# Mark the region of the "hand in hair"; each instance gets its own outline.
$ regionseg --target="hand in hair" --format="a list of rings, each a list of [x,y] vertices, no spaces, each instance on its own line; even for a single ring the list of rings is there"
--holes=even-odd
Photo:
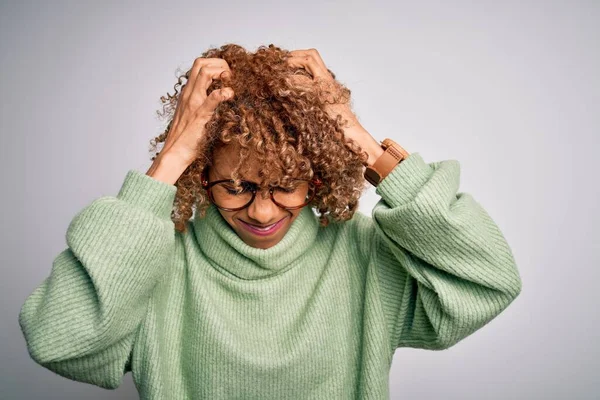
[[[311,74],[313,79],[301,73],[294,74],[290,78],[295,86],[308,89],[318,87],[326,105],[325,108],[327,112],[332,118],[336,119],[339,114],[342,118],[346,120],[345,128],[350,128],[360,125],[356,116],[350,106],[350,90],[339,84],[335,79],[335,75],[328,69],[319,53],[316,49],[312,48],[307,50],[295,50],[289,52],[290,56],[287,60],[288,64],[295,67],[302,68]]]
[[[226,82],[231,78],[231,69],[225,60],[220,58],[204,58],[200,57],[195,60],[186,82],[179,97],[176,110],[161,155],[166,152],[179,155],[185,163],[190,164],[196,159],[198,143],[205,133],[205,125],[211,118],[215,109],[220,102],[231,99],[234,94],[233,89],[229,87],[224,87],[218,90],[214,90],[207,96],[207,91],[213,80],[220,79]]]

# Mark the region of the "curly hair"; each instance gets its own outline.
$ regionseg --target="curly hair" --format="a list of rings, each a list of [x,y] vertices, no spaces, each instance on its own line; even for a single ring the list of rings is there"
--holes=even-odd
[[[281,186],[290,177],[309,179],[316,175],[324,182],[309,205],[319,211],[319,224],[326,227],[331,221],[338,222],[351,219],[358,206],[360,197],[366,188],[363,172],[369,157],[356,142],[344,135],[343,127],[346,121],[339,114],[335,119],[330,117],[325,109],[327,102],[344,103],[350,101],[350,90],[337,80],[333,72],[328,70],[338,88],[338,96],[320,85],[300,88],[290,83],[289,77],[293,74],[311,75],[303,68],[292,67],[285,61],[290,52],[272,44],[260,47],[253,54],[237,44],[230,43],[204,52],[201,57],[225,59],[233,75],[227,85],[235,91],[231,99],[219,103],[206,127],[206,134],[198,141],[197,156],[175,183],[177,190],[171,217],[177,231],[186,233],[186,222],[192,217],[194,210],[203,218],[210,201],[200,182],[201,173],[206,166],[212,165],[213,153],[219,148],[230,145],[238,151],[239,161],[232,173],[232,179],[239,183],[239,170],[250,157],[261,165],[259,173],[261,187],[268,185]],[[178,77],[174,95],[161,96],[162,112],[157,111],[160,118],[169,120],[165,132],[150,141],[153,162],[160,153],[155,151],[157,144],[165,142],[173,120],[183,80],[189,78],[190,70]],[[221,80],[214,80],[207,90],[207,95],[225,86]]]

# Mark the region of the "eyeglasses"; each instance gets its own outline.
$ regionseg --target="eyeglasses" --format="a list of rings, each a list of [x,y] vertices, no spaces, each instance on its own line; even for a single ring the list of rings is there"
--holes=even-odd
[[[240,186],[236,188],[233,180],[225,179],[208,182],[208,165],[203,171],[201,175],[201,182],[202,186],[207,192],[209,199],[216,207],[225,211],[237,211],[246,208],[253,202],[258,191],[258,185],[254,182],[242,180]],[[270,199],[278,206],[287,210],[295,210],[306,206],[312,201],[317,191],[324,183],[318,178],[314,178],[311,180],[297,179],[293,179],[290,188],[274,187],[269,187]]]

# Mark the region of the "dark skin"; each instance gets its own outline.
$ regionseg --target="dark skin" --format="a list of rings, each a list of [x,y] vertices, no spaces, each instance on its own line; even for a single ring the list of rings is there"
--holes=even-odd
[[[226,211],[218,209],[222,216],[244,242],[253,247],[266,249],[275,245],[282,239],[302,210],[285,210],[276,205],[270,198],[266,189],[261,195],[257,194],[252,204],[246,208],[238,211]],[[287,61],[290,65],[305,69],[313,76],[313,80],[301,75],[293,75],[294,84],[298,86],[315,84],[315,79],[319,80],[320,84],[330,85],[330,90],[335,90],[337,86],[333,78],[328,71],[318,52],[314,49],[291,51],[291,56]],[[369,151],[369,159],[373,160],[383,152],[377,141],[361,126],[348,104],[328,104],[326,109],[333,119],[338,114],[348,121],[345,127],[345,135],[357,141],[365,151]],[[213,155],[214,166],[209,170],[209,181],[231,178],[232,165],[236,165],[237,159],[235,150],[224,148]],[[244,222],[261,226],[270,225],[282,220],[283,224],[272,236],[257,236],[244,227]],[[246,170],[242,174],[244,180],[259,182],[256,161],[250,161]]]
[[[163,149],[146,174],[156,179],[173,185],[195,159],[197,142],[205,133],[205,124],[211,119],[217,104],[234,96],[233,90],[226,85],[231,76],[231,71],[226,61],[219,58],[197,58],[190,72],[189,78],[183,89],[174,117],[172,126],[169,132]],[[237,211],[227,211],[219,210],[223,217],[237,234],[250,246],[266,249],[275,245],[282,239],[301,210],[285,210],[273,203],[266,190],[257,194],[253,203],[247,208]],[[291,66],[306,69],[313,79],[300,75],[295,75],[290,78],[297,86],[313,85],[317,83],[328,86],[333,91],[337,90],[338,86],[316,49],[292,50],[287,61]],[[352,139],[369,155],[367,163],[371,166],[384,151],[379,144],[359,122],[348,103],[339,104],[327,104],[326,110],[333,119],[340,113],[347,122],[344,129],[345,136]],[[236,165],[237,152],[230,149],[224,148],[213,155],[213,166],[209,171],[209,181],[230,178],[231,165]],[[244,228],[243,222],[263,226],[272,224],[282,220],[283,226],[270,236],[256,236]],[[256,162],[250,159],[241,175],[244,180],[259,182]],[[207,89],[216,78],[224,81],[224,87],[207,95]]]
[[[246,208],[236,211],[226,211],[218,209],[224,219],[245,243],[253,247],[264,249],[270,248],[276,244],[283,238],[302,209],[288,210],[278,207],[270,198],[267,188],[261,192],[257,192],[254,201]],[[236,164],[239,156],[237,150],[230,146],[217,149],[213,155],[213,164],[209,169],[208,178],[209,182],[222,179],[231,179],[231,172]],[[270,225],[282,220],[283,225],[270,236],[260,236],[253,233],[244,227],[244,222],[261,226]],[[259,182],[257,161],[252,159],[245,163],[245,167],[240,172],[243,180]]]
[[[294,75],[292,78],[299,87],[314,85],[317,81],[328,88],[335,93],[338,87],[334,79],[329,72],[318,51],[315,48],[306,50],[295,50],[290,52],[291,56],[287,61],[292,66],[306,69],[312,75],[313,80],[301,75]],[[351,109],[349,103],[339,104],[326,104],[326,110],[333,119],[339,114],[348,121],[344,128],[344,132],[345,136],[354,140],[369,156],[368,161],[368,165],[372,165],[379,156],[384,152],[379,143],[359,122],[358,119]]]

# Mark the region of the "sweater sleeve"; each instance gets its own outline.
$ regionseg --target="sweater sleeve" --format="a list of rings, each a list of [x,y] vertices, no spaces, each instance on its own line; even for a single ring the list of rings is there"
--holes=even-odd
[[[386,316],[392,349],[408,347],[438,350],[449,348],[485,325],[503,311],[520,294],[522,282],[510,248],[498,227],[481,205],[469,193],[459,192],[460,163],[454,159],[426,164],[419,153],[413,153],[395,168],[377,185],[376,192],[381,198],[372,210],[374,249],[383,308]]]
[[[157,180],[136,170],[129,170],[117,196],[100,197],[77,213],[70,223],[66,235],[67,248],[58,254],[54,260],[50,274],[26,299],[20,310],[19,321],[31,358],[40,365],[64,377],[114,390],[121,384],[123,375],[130,370],[130,360],[137,330],[144,319],[153,288],[167,268],[174,246],[174,224],[170,218],[176,187]]]

